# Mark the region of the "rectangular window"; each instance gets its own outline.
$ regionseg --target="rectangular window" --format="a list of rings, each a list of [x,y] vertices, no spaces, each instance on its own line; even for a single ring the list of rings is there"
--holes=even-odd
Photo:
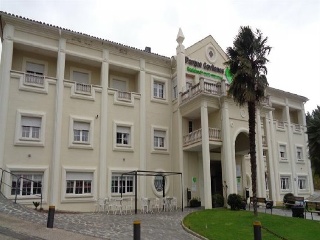
[[[116,135],[116,141],[117,145],[130,145],[130,131],[131,131],[130,127],[122,126],[117,126]]]
[[[44,64],[40,64],[27,61],[26,64],[26,72],[30,74],[39,75],[44,75],[45,70],[45,66]]]
[[[116,89],[123,92],[127,92],[128,91],[127,88],[127,81],[124,80],[112,79],[111,84],[111,88]]]
[[[290,186],[289,181],[290,181],[290,177],[286,177],[288,176],[284,177],[281,177],[280,180],[280,186],[281,190],[290,190]]]
[[[154,147],[157,148],[165,148],[166,131],[158,130],[154,130]]]
[[[90,78],[89,73],[77,71],[73,71],[73,81],[80,83],[87,84],[89,84],[90,80]]]
[[[75,121],[73,125],[74,129],[74,140],[75,142],[84,143],[89,143],[89,137],[90,123],[86,122]]]
[[[303,161],[303,152],[302,147],[296,147],[296,153],[297,161]]]
[[[41,118],[39,117],[21,116],[21,138],[25,139],[26,140],[39,140],[40,138],[41,122]]]
[[[121,179],[121,174],[116,173],[118,174],[112,174],[111,191],[111,193],[116,194],[120,194],[122,190],[123,195],[124,194],[133,194],[134,190],[134,177],[132,176],[122,176],[122,178]]]
[[[11,195],[15,195],[17,191],[17,195],[21,196],[25,196],[40,195],[42,191],[42,178],[43,174],[39,173],[13,173],[15,176],[12,177],[12,182]]]
[[[279,146],[280,150],[280,156],[281,160],[287,160],[286,147],[286,145],[281,145]]]
[[[158,98],[163,99],[165,98],[165,93],[164,88],[165,90],[165,84],[162,82],[160,82],[154,81],[153,88],[154,89],[153,94],[154,98]]]
[[[298,189],[301,190],[307,190],[307,181],[306,177],[298,177]]]
[[[81,195],[90,194],[92,193],[92,189],[93,173],[89,172],[67,172],[66,177],[66,194],[72,194]]]

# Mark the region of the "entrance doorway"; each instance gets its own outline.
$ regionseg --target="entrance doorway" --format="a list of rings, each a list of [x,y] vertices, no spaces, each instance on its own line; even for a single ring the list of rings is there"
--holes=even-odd
[[[211,194],[219,194],[223,195],[223,189],[222,178],[222,174],[221,161],[211,161],[210,165],[211,175]]]

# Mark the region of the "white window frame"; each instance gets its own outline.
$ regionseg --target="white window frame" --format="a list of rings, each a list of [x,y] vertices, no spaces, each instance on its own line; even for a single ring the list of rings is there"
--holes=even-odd
[[[152,137],[151,141],[152,145],[152,152],[155,153],[168,153],[168,148],[169,144],[168,139],[169,134],[168,133],[168,129],[167,127],[157,126],[152,125],[151,128],[151,133],[152,131],[151,137]],[[157,137],[157,132],[162,133],[164,133],[164,145],[163,147],[159,146],[155,146],[155,137]]]
[[[42,176],[42,203],[45,204],[47,203],[47,197],[48,181],[49,167],[44,165],[39,165],[36,167],[31,167],[24,165],[12,165],[8,164],[7,167],[7,171],[14,173],[35,174],[41,174]],[[40,196],[36,195],[25,195],[23,196],[19,196],[18,200],[19,200],[20,203],[28,203],[32,204],[32,201],[41,201]],[[13,195],[11,195],[11,188],[8,187],[4,189],[5,195],[6,195],[8,199],[13,199],[16,197]],[[11,185],[12,181],[12,177],[11,176],[7,174],[4,179],[8,184],[9,185]]]
[[[118,151],[133,151],[134,145],[134,130],[133,123],[125,122],[118,122],[114,121],[113,126],[113,150]],[[117,138],[118,128],[122,128],[121,127],[130,129],[129,130],[129,138],[127,139],[128,143],[129,144],[118,144],[117,142]]]
[[[280,173],[279,182],[280,186],[278,187],[280,187],[280,191],[283,192],[288,193],[286,192],[291,192],[292,190],[292,179],[291,174],[284,173]],[[287,179],[287,184],[285,185],[288,185],[288,188],[282,188],[283,183],[282,179]]]
[[[122,172],[112,172],[111,176],[110,187],[110,191],[112,196],[119,196],[121,195],[120,183],[121,185],[121,178]],[[122,186],[125,190],[122,194],[122,195],[126,196],[127,195],[134,195],[135,189],[135,177],[132,175],[123,175],[122,182],[123,180],[125,184],[126,185]],[[118,183],[114,186],[113,185],[114,181]],[[132,185],[128,185],[129,181],[130,183],[132,180]],[[127,191],[129,187],[130,189],[131,187],[132,191]],[[117,189],[116,193],[114,190],[115,187]]]
[[[168,91],[168,79],[163,78],[155,76],[151,76],[151,101],[161,103],[168,103],[168,96],[169,98]],[[158,94],[155,97],[154,86],[156,84],[163,84],[163,97],[159,97]]]
[[[308,192],[309,190],[308,180],[308,176],[306,175],[298,175],[297,178],[297,186],[298,192]],[[300,188],[300,181],[303,180],[304,180],[305,186],[305,188]]]
[[[41,192],[43,190],[42,185],[43,187],[43,172],[29,172],[25,171],[21,172],[20,171],[18,172],[11,172],[16,176],[15,178],[12,174],[11,177],[11,187],[12,185],[11,192],[11,196],[15,196],[15,192],[13,192],[14,188],[14,183],[13,185],[14,179],[16,180],[16,184],[18,184],[18,179],[20,183],[19,192],[18,190],[17,195],[20,199],[21,197],[28,198],[37,198],[41,197]],[[36,184],[35,181],[39,180],[39,179],[35,179],[35,176],[40,176],[40,185],[41,183],[40,189],[42,190],[38,193],[35,193],[33,192],[34,188],[38,188],[39,190],[39,185],[38,187],[34,186]],[[24,194],[23,188],[24,189],[25,189],[24,184],[26,183],[29,182],[30,184],[30,194]],[[30,181],[26,180],[28,179],[32,181]]]
[[[73,172],[67,171],[66,174],[66,186],[65,190],[66,196],[74,196],[72,197],[81,196],[92,196],[93,178],[93,173],[91,172]],[[85,183],[88,182],[90,183],[90,192],[86,192]],[[81,191],[77,193],[77,184],[80,184],[81,185],[79,189],[81,189]],[[69,183],[72,183],[72,186],[69,185]],[[72,190],[71,192],[69,191]]]
[[[69,131],[69,148],[76,148],[89,149],[93,149],[94,144],[93,146],[94,130],[94,119],[92,118],[85,117],[72,115],[70,116]],[[89,124],[88,142],[80,141],[75,141],[74,138],[74,126],[76,122],[82,123],[81,122]]]
[[[47,76],[48,74],[48,62],[32,58],[24,57],[23,58],[22,68],[25,73],[27,73],[27,62],[30,62],[35,64],[44,65],[44,71],[43,76]]]
[[[305,159],[304,160],[304,155],[303,146],[301,145],[296,145],[295,148],[296,152],[295,150],[296,154],[296,161],[299,163],[304,163]]]
[[[15,145],[30,146],[44,146],[45,142],[45,131],[46,113],[44,112],[31,111],[18,109],[17,111],[16,118],[15,140],[14,143]],[[25,117],[29,117],[40,118],[41,121],[40,128],[39,138],[28,138],[22,137],[22,118]]]
[[[78,83],[86,84],[90,85],[92,81],[91,76],[91,71],[88,71],[90,70],[74,67],[70,67],[70,79],[71,77],[70,81],[71,80]],[[83,74],[88,74],[88,83],[78,82],[77,79],[74,78],[74,72],[85,73]]]
[[[288,155],[287,144],[285,143],[280,143],[278,144],[279,154],[279,161],[282,162],[288,162]],[[281,154],[283,149],[281,148],[284,147],[284,155],[282,158]]]
[[[97,169],[95,168],[86,167],[68,166],[64,166],[62,167],[61,186],[61,202],[94,202],[97,197]],[[80,174],[82,173],[87,174],[92,174],[91,191],[91,193],[81,194],[70,193],[66,193],[67,187],[67,177],[68,179],[67,173],[71,173]]]

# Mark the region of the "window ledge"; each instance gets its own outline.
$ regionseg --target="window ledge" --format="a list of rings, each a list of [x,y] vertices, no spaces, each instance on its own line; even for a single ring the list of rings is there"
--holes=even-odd
[[[84,149],[93,150],[93,146],[89,143],[80,143],[80,142],[78,143],[74,142],[76,143],[71,143],[73,144],[69,145],[69,149]]]
[[[152,98],[151,101],[151,102],[163,104],[168,105],[168,103],[167,99],[162,99],[158,98],[160,99],[156,98]]]
[[[299,164],[305,164],[305,160],[297,160],[296,163]]]
[[[44,147],[44,142],[43,142],[39,140],[40,141],[28,140],[17,140],[19,141],[15,141],[14,145],[17,146],[27,146],[40,147]]]
[[[167,149],[153,149],[151,153],[154,154],[160,154],[169,155],[169,153]]]
[[[279,162],[284,163],[289,163],[288,159],[280,159]]]
[[[134,149],[130,146],[126,147],[128,146],[120,146],[118,145],[114,147],[113,150],[114,151],[119,151],[130,152],[134,152]]]

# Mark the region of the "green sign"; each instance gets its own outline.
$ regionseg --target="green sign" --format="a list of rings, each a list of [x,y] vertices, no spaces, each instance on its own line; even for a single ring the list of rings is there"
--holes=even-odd
[[[196,177],[192,177],[192,183],[196,183],[197,182],[197,178]]]
[[[207,72],[205,72],[201,70],[195,69],[197,68],[187,67],[187,71],[190,72],[206,76],[206,77],[210,77],[216,79],[221,80],[224,79],[220,76]]]
[[[231,72],[229,67],[228,66],[225,70],[225,75],[228,82],[231,83],[232,81],[233,76]]]

